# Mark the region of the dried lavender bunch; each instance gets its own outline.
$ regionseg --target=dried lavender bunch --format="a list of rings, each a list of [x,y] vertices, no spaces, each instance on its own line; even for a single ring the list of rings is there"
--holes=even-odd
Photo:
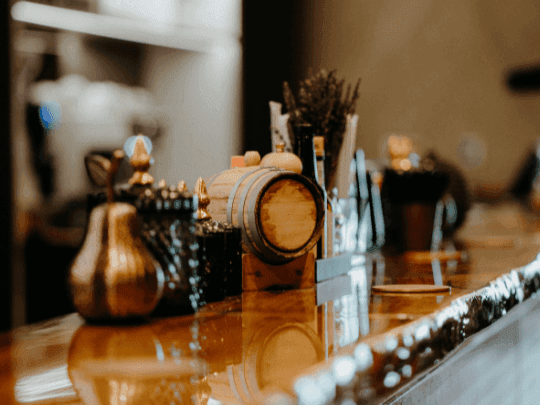
[[[356,103],[359,97],[360,78],[353,88],[349,83],[344,94],[345,80],[339,80],[336,75],[336,69],[329,72],[323,69],[314,76],[300,82],[300,85],[297,102],[288,83],[284,81],[283,88],[284,100],[290,115],[289,122],[291,126],[306,124],[312,125],[314,134],[325,137],[325,166],[327,189],[331,187],[336,173],[339,155],[346,126],[347,116],[354,114]],[[290,130],[291,144],[295,143]]]

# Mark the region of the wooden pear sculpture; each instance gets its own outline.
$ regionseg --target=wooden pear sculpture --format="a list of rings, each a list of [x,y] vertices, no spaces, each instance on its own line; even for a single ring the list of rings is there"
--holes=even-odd
[[[151,313],[160,300],[163,288],[164,278],[163,271],[152,258],[139,236],[136,208],[132,204],[113,202],[113,180],[124,153],[117,149],[110,165],[108,175],[108,202],[100,205],[91,212],[86,237],[81,250],[76,257],[70,271],[70,285],[74,304],[79,313],[88,320],[110,320],[143,316]]]

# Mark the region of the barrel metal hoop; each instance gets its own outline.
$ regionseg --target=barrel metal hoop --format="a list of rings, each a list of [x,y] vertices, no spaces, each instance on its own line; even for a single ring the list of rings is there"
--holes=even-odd
[[[250,175],[256,172],[266,168],[267,167],[260,167],[256,169],[248,172],[241,176],[236,182],[232,188],[229,194],[227,205],[227,222],[231,224],[232,224],[232,212],[234,200],[234,198],[239,187],[242,183],[242,181]]]
[[[238,223],[241,227],[243,231],[242,236],[245,246],[254,254],[259,255],[262,253],[268,255],[264,257],[270,258],[275,260],[280,258],[276,258],[276,253],[269,249],[263,244],[257,247],[262,251],[258,252],[253,246],[252,243],[247,234],[246,229],[246,225],[244,222],[244,212],[245,202],[251,186],[262,177],[256,176],[248,182],[245,187],[241,195],[239,200],[239,204],[237,213]],[[274,176],[274,172],[283,170],[278,168],[272,167],[263,167],[268,170],[262,175],[263,177],[270,174]],[[255,233],[253,238],[257,239],[258,235]]]

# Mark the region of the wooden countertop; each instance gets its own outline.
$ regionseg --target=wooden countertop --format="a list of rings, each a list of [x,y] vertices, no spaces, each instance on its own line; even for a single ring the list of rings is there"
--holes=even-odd
[[[415,255],[396,258],[385,258],[375,255],[354,257],[354,266],[349,274],[318,284],[315,288],[291,291],[250,293],[205,307],[198,315],[154,320],[142,325],[107,326],[88,325],[76,314],[17,329],[0,337],[0,403],[64,403],[101,405],[203,403],[213,404],[263,403],[271,400],[283,403],[340,403],[348,399],[363,403],[393,400],[434,370],[444,368],[446,359],[472,345],[473,337],[488,333],[509,318],[528,314],[540,285],[540,263],[535,260],[540,247],[539,222],[516,205],[507,204],[494,207],[475,206],[458,237],[466,247],[455,260],[455,252],[449,250],[452,260]],[[405,284],[446,285],[452,287],[450,293],[368,294],[370,283],[374,285]]]

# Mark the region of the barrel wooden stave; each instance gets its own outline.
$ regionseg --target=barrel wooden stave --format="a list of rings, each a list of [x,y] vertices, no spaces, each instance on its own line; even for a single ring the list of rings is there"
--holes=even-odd
[[[244,174],[251,172],[255,168],[249,167],[243,167],[241,168],[236,168],[224,171],[217,176],[212,176],[206,183],[210,198],[210,202],[208,209],[214,220],[221,222],[232,222],[227,220],[227,205],[231,188],[231,184],[235,184]],[[238,226],[238,225],[233,223],[233,225]]]

